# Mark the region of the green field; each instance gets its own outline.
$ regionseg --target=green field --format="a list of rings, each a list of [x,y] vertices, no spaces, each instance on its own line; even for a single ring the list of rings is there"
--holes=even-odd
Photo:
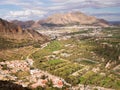
[[[82,38],[74,37],[70,39],[57,41],[53,41],[46,47],[44,49],[37,52],[31,55],[33,56],[31,56],[35,61],[34,66],[43,70],[50,72],[51,74],[59,76],[65,79],[67,82],[73,84],[71,85],[76,85],[80,83],[82,84],[89,85],[93,85],[105,87],[109,88],[113,88],[117,90],[120,89],[120,78],[114,74],[115,72],[116,71],[111,72],[112,68],[113,68],[120,63],[118,59],[120,52],[119,42],[120,43],[118,36],[117,38],[115,37],[117,33],[118,32],[119,32],[118,27],[115,34],[113,29],[104,28],[106,29],[101,31],[104,35],[100,38],[96,37]],[[105,67],[108,61],[109,62],[114,63],[108,68],[110,69],[106,68]],[[89,33],[86,31],[85,32],[81,32],[71,33],[71,35],[81,34],[85,33]],[[112,35],[114,36],[108,37],[104,36],[109,34],[112,33],[114,34]],[[97,72],[93,70],[97,68],[99,68]],[[54,51],[56,51],[59,53],[54,53]],[[89,31],[90,33],[93,31]],[[118,34],[119,37],[119,33]]]
[[[80,84],[89,85],[100,86],[108,88],[112,88],[116,90],[120,90],[120,77],[119,68],[118,68],[114,70],[115,67],[120,64],[119,55],[120,57],[120,39],[119,28],[105,28],[100,31],[100,36],[88,36],[95,30],[83,31],[76,32],[69,34],[67,34],[72,36],[73,37],[65,40],[54,40],[49,43],[45,48],[41,49],[40,49],[39,44],[36,44],[29,46],[18,48],[12,47],[10,50],[6,49],[1,51],[0,56],[0,60],[2,61],[7,60],[11,60],[20,59],[25,60],[26,56],[30,54],[31,52],[30,59],[31,57],[34,61],[34,67],[48,72],[54,75],[58,76],[62,78],[67,82],[73,85],[74,86]],[[0,48],[7,47],[2,45],[2,42],[9,43],[7,44],[12,45],[12,42],[1,39],[2,40],[0,44],[2,47]],[[86,36],[81,36],[81,34],[89,34]],[[36,52],[32,53],[35,49],[39,49]],[[22,76],[21,72],[20,74],[19,72],[18,76]],[[7,53],[4,56],[3,53]],[[23,74],[27,74],[23,72]],[[113,35],[108,35],[111,34]]]

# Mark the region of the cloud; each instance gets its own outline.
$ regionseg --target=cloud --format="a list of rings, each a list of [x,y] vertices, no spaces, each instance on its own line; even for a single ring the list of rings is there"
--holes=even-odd
[[[116,15],[114,16],[119,16],[120,14],[120,13],[114,13],[110,12],[112,13],[108,12],[110,13],[95,13],[91,15],[102,16],[109,16],[107,15],[111,16]]]
[[[46,14],[46,12],[38,10],[26,10],[22,11],[10,11],[10,15],[15,16],[26,16],[35,15],[39,15]]]
[[[47,7],[46,9],[53,11],[64,11],[62,12],[67,11],[69,11],[80,10],[84,8],[95,8],[93,9],[98,8],[105,8],[112,7],[110,8],[120,6],[120,4],[119,0],[50,0],[53,2],[51,6]]]
[[[0,5],[12,5],[21,6],[22,8],[26,8],[27,9],[32,8],[36,6],[37,7],[43,5],[44,3],[38,0],[2,0],[1,2],[0,0]]]
[[[22,11],[11,11],[3,18],[8,19],[24,19],[25,20],[35,18],[33,19],[37,18],[35,19],[40,18],[45,17],[43,16],[47,14],[47,12],[39,10],[24,10]]]
[[[4,17],[8,19],[9,18],[13,19],[16,18],[23,18],[23,17],[27,19],[32,18],[30,17],[37,18],[37,17],[41,18],[50,14],[61,12],[74,11],[79,11],[83,9],[83,8],[87,9],[88,8],[101,8],[112,7],[110,8],[115,7],[119,7],[120,5],[120,1],[118,0],[47,0],[49,1],[45,0],[0,0],[0,5],[14,5],[12,6],[17,7],[19,6],[21,8],[20,11],[11,10],[7,12],[9,14],[4,14]],[[94,13],[93,11],[90,13]]]
[[[120,17],[117,15],[98,15],[100,16],[96,16],[96,17],[107,20],[108,21],[120,21]]]
[[[59,0],[51,0],[55,2],[55,3],[53,4],[57,5],[55,4],[60,5],[68,6],[70,8],[71,7],[76,8],[74,7],[84,8],[88,7],[89,8],[90,7],[94,8],[98,7],[96,8],[109,7],[120,6],[120,1],[118,0],[65,0],[67,1],[63,0],[60,2],[56,2],[57,1],[61,1]]]
[[[47,1],[47,0],[46,1],[45,3],[44,0],[2,0],[1,2],[0,0],[0,5],[10,4],[11,5],[17,5],[27,9],[32,8],[44,8],[48,7],[46,8],[56,7],[56,11],[58,8],[59,7],[68,7],[66,8],[74,7],[72,8],[77,7],[82,8],[91,7],[95,8],[97,7],[101,8],[102,7],[109,7],[120,6],[120,1],[118,0],[48,0],[48,4]]]

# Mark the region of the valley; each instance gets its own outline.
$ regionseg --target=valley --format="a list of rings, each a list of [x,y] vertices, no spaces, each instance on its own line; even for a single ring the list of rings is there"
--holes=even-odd
[[[0,84],[0,90],[40,90],[120,90],[120,27],[118,26],[110,25],[106,20],[97,18],[93,16],[89,16],[83,13],[79,12],[69,12],[67,13],[62,13],[54,14],[42,20],[33,21],[33,20],[26,21],[22,21],[14,20],[9,22],[3,19],[0,19]]]
[[[0,80],[9,80],[13,82],[21,85],[25,87],[35,88],[33,90],[38,88],[41,90],[46,89],[56,90],[58,89],[63,90],[67,89],[78,90],[119,90],[120,88],[120,71],[119,73],[120,67],[120,42],[119,27],[110,27],[106,28],[83,28],[85,29],[72,28],[65,30],[66,28],[62,30],[56,30],[57,34],[56,34],[54,30],[47,30],[46,32],[44,29],[42,34],[46,36],[49,31],[51,33],[47,35],[52,38],[51,39],[51,40],[43,44],[39,43],[32,44],[30,45],[26,45],[22,47],[14,47],[10,49],[9,48],[1,50],[0,52],[1,60],[0,64],[1,68]],[[19,64],[24,66],[20,68]]]
[[[42,70],[50,72],[52,74],[59,76],[63,78],[74,86],[74,85],[83,84],[87,86],[88,85],[93,85],[100,86],[108,88],[114,88],[116,89],[115,90],[119,89],[119,79],[119,72],[116,72],[116,70],[119,71],[119,63],[120,65],[119,58],[120,49],[119,46],[119,28],[111,28],[111,31],[110,28],[105,28],[97,32],[93,29],[86,32],[79,33],[82,31],[80,31],[68,34],[69,35],[73,38],[67,38],[67,36],[62,36],[56,40],[52,41],[48,46],[41,51],[41,50],[35,53],[30,57],[37,61],[33,64],[38,68],[42,69]],[[110,35],[108,34],[113,32],[113,31],[114,30],[118,32],[117,34]],[[118,67],[115,71],[115,67],[118,66]],[[118,87],[118,88],[116,88],[114,87]],[[96,34],[93,33],[98,33]]]

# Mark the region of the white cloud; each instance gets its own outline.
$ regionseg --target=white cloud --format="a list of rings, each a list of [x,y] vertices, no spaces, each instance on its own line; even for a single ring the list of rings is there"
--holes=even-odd
[[[49,3],[45,3],[47,0],[46,1],[42,0],[0,0],[0,5],[15,5],[16,7],[19,6],[21,11],[14,11],[16,10],[12,11],[13,10],[6,12],[9,14],[5,15],[4,14],[5,18],[9,19],[7,18],[14,19],[23,18],[24,16],[24,20],[26,17],[27,19],[31,18],[35,19],[34,18],[38,17],[40,18],[45,16],[43,15],[46,15],[54,13],[70,11],[78,10],[78,11],[84,8],[98,8],[111,7],[115,7],[120,6],[120,1],[118,0],[48,0],[48,2]],[[93,13],[93,12],[94,11],[90,12]]]
[[[15,16],[26,16],[35,15],[39,15],[46,14],[46,12],[45,11],[35,10],[25,10],[23,11],[10,11],[10,15]]]
[[[46,13],[47,15],[47,12],[39,10],[24,10],[22,11],[11,11],[3,18],[8,19],[24,19],[25,20],[35,18],[40,18],[44,16]]]
[[[70,7],[71,6],[75,6],[73,7],[78,6],[83,8],[84,7],[94,7],[92,8],[96,7],[100,7],[98,8],[103,7],[107,7],[116,6],[120,6],[120,1],[118,0],[61,0],[63,1],[57,0],[50,0],[54,2],[54,4],[61,5],[68,5]]]
[[[23,8],[31,8],[37,6],[43,5],[44,3],[38,0],[1,0],[3,1],[0,0],[0,5],[14,5],[21,6]]]
[[[120,17],[116,15],[107,15],[103,16],[96,16],[96,17],[104,19],[110,21],[120,21]]]

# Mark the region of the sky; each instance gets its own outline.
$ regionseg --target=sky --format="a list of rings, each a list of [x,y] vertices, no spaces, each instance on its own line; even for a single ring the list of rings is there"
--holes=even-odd
[[[96,17],[104,19],[108,21],[120,21],[120,0],[0,0],[0,18],[2,18],[8,20],[20,20],[24,21],[29,20],[39,20],[48,17],[50,15],[57,13],[63,13],[79,11],[84,13],[88,15],[96,16]]]

